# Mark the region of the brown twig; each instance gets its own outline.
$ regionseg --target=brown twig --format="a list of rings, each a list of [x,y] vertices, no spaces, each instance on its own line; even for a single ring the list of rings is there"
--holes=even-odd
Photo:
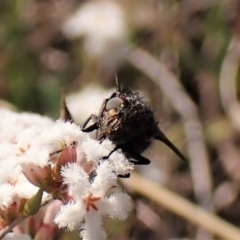
[[[11,223],[3,229],[0,230],[0,239],[4,239],[2,238],[8,233],[12,231],[12,229],[18,225],[28,217],[19,217],[16,219]],[[46,205],[52,201],[53,199],[51,195],[48,195],[47,198],[45,198],[41,205],[41,207],[42,207]]]
[[[236,227],[232,225],[218,217],[195,205],[189,201],[157,184],[137,174],[133,173],[129,179],[122,180],[123,185],[124,185],[154,201],[155,202],[169,210],[196,224],[201,227],[218,236],[223,239],[233,240],[240,239],[240,230]]]
[[[233,37],[229,45],[227,53],[223,61],[220,73],[219,80],[219,86],[221,102],[223,107],[234,127],[240,131],[240,105],[237,99],[237,82],[238,78],[237,77],[239,65],[240,57],[240,39],[237,37]]]
[[[197,108],[185,92],[175,75],[170,72],[166,67],[144,50],[134,48],[128,55],[128,62],[144,73],[161,88],[164,94],[166,95],[173,107],[179,114],[182,118],[188,146],[188,152],[191,160],[190,162],[192,178],[195,196],[200,205],[209,210],[212,210],[211,194],[212,186],[212,181],[211,177],[208,157],[206,148],[203,137],[202,128],[199,118]]]
[[[22,222],[25,218],[24,217],[20,217],[16,219],[10,224],[0,231],[0,239],[2,239],[7,233],[11,232],[13,228]]]

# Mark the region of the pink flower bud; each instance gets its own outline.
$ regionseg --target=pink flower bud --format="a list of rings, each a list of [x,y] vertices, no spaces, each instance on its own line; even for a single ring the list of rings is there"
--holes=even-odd
[[[45,187],[51,185],[52,185],[53,180],[52,173],[51,175],[52,170],[50,165],[42,167],[39,166],[31,163],[21,163],[21,167],[25,176],[29,182],[38,187]]]
[[[62,179],[62,177],[60,173],[61,167],[68,163],[76,162],[77,156],[76,150],[75,146],[71,146],[64,148],[56,163],[54,170],[54,175],[55,179],[61,181]]]

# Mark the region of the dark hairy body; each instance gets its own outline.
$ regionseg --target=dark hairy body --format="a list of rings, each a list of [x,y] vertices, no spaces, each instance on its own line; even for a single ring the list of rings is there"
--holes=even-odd
[[[120,148],[131,163],[138,164],[149,164],[150,160],[141,155],[151,144],[154,139],[161,141],[169,147],[182,159],[186,162],[186,159],[173,143],[164,135],[158,127],[158,124],[154,117],[154,114],[150,106],[139,92],[130,90],[121,86],[117,80],[117,89],[109,98],[105,99],[100,110],[98,115],[92,114],[84,123],[82,127],[82,131],[89,132],[96,130],[96,139],[101,141],[107,138],[113,142],[116,147],[110,154]],[[87,126],[91,119],[94,124]]]

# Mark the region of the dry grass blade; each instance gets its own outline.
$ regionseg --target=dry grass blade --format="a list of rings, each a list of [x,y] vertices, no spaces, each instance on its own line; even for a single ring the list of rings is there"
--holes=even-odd
[[[220,73],[219,83],[221,102],[224,109],[232,123],[233,126],[240,131],[240,105],[237,99],[237,85],[239,64],[240,56],[240,43],[239,39],[236,37],[231,40],[231,41],[228,48],[228,51],[223,61]]]
[[[173,107],[179,114],[182,118],[187,139],[188,152],[191,160],[190,165],[195,195],[200,205],[209,210],[212,210],[211,193],[212,187],[212,183],[210,170],[208,157],[206,147],[204,142],[201,123],[199,119],[197,108],[185,92],[175,75],[168,71],[166,67],[154,58],[148,53],[140,49],[134,49],[129,53],[128,61],[134,66],[144,73],[161,88],[163,92],[168,98]]]
[[[175,213],[205,229],[223,239],[233,240],[240,239],[240,230],[236,227],[223,220],[216,216],[197,206],[185,199],[180,196],[149,180],[137,174],[132,174],[128,180],[122,180],[122,183],[127,187],[143,195],[162,206]]]

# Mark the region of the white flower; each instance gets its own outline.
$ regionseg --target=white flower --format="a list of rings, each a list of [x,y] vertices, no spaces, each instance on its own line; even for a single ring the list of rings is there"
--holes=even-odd
[[[107,208],[107,210],[106,214],[112,217],[115,217],[119,219],[119,220],[123,220],[127,218],[128,214],[128,212],[132,209],[132,205],[130,199],[130,197],[126,194],[122,192],[117,192],[116,194],[112,195],[107,199],[108,203],[107,205],[111,205],[113,207],[111,208]],[[123,211],[122,212],[123,206],[125,206],[125,210]]]
[[[2,159],[0,159],[0,184],[2,184],[6,182],[15,182],[21,170],[19,164],[18,166],[17,158],[18,157],[14,156],[9,155],[11,156],[6,156],[6,158]]]
[[[20,152],[23,151],[27,150],[30,146],[30,145],[33,146],[34,144],[38,144],[38,141],[37,143],[36,139],[42,131],[43,127],[39,127],[39,126],[34,125],[27,128],[21,129],[17,134],[15,141],[18,145]]]
[[[9,184],[1,184],[0,191],[1,198],[0,205],[0,209],[3,209],[8,207],[13,201],[13,197],[15,193],[14,190],[13,186]]]
[[[85,36],[85,47],[86,51],[92,55],[101,56],[105,54],[110,48],[115,46],[120,45],[125,42],[128,34],[124,13],[120,6],[116,2],[110,1],[96,1],[94,2],[89,2],[82,5],[79,9],[63,26],[63,31],[67,37],[71,38],[75,38],[81,36]]]
[[[37,192],[38,188],[33,185],[28,181],[27,180],[23,174],[20,174],[18,178],[18,180],[13,187],[15,192],[19,198],[29,199],[30,198]]]
[[[73,123],[67,122],[63,122],[62,120],[58,120],[51,126],[44,128],[43,128],[41,133],[37,138],[38,141],[42,144],[47,144],[57,142],[63,142],[67,145],[69,145],[74,141],[78,142],[82,142],[85,138],[86,134],[81,131],[79,126]]]
[[[84,240],[93,240],[97,239],[102,240],[106,238],[106,234],[102,226],[102,215],[108,215],[120,219],[125,219],[131,209],[131,203],[128,195],[119,191],[117,187],[117,176],[114,172],[113,165],[107,160],[101,162],[96,171],[96,177],[91,181],[88,175],[84,173],[80,166],[73,164],[69,164],[62,168],[62,176],[64,177],[64,181],[72,191],[73,201],[62,207],[56,217],[55,222],[61,227],[66,227],[70,230],[78,228],[85,219],[82,229],[81,234]],[[113,193],[109,196],[111,190],[116,189]]]
[[[121,150],[118,150],[111,154],[111,155],[109,159],[110,162],[113,166],[114,171],[119,175],[125,175],[129,173],[133,170],[134,166],[133,164],[129,162],[127,158],[122,154]]]
[[[108,160],[101,162],[97,169],[96,170],[96,176],[94,179],[94,180],[91,185],[91,192],[98,195],[103,196],[106,194],[111,187],[116,187],[117,185],[117,176],[114,172],[113,166],[112,166]]]
[[[85,217],[85,225],[83,229],[80,233],[83,239],[84,240],[93,240],[95,239],[102,240],[106,239],[106,233],[104,229],[102,227],[102,214],[97,212],[89,212]]]
[[[21,201],[21,199],[29,199],[35,194],[38,188],[34,186],[43,186],[52,188],[52,186],[44,186],[47,184],[53,183],[53,178],[52,173],[53,169],[50,165],[50,158],[51,150],[59,150],[59,143],[64,142],[64,144],[69,145],[73,142],[83,141],[85,134],[81,132],[78,126],[74,124],[58,121],[55,123],[51,122],[51,124],[41,124],[41,116],[34,116],[33,119],[33,126],[22,126],[27,122],[23,121],[20,125],[19,132],[14,132],[14,138],[15,144],[11,143],[0,143],[0,193],[1,197],[0,202],[0,208],[5,208],[14,202]],[[6,117],[10,117],[9,126],[5,126],[7,129],[11,129],[13,123],[17,125],[17,116],[19,116],[20,121],[27,116],[31,118],[32,115],[20,114],[10,112],[6,112]],[[42,122],[46,122],[44,117]],[[5,124],[7,124],[7,119],[5,119]],[[39,125],[34,124],[39,121]],[[56,143],[54,148],[52,143]]]
[[[8,157],[15,155],[16,151],[15,153],[15,148],[14,144],[8,142],[4,142],[0,144],[0,161],[5,158]]]
[[[75,202],[70,202],[66,205],[62,206],[61,207],[54,220],[58,225],[61,228],[67,227],[70,231],[77,229],[79,229],[81,225],[81,221],[79,221],[79,219],[83,219],[85,214],[84,205],[84,203],[79,201],[80,202],[74,203]]]
[[[31,237],[27,234],[8,233],[9,234],[6,234],[2,240],[31,240]]]
[[[22,129],[24,129],[31,126],[42,126],[40,127],[52,125],[53,121],[50,118],[44,117],[37,114],[29,113],[16,113],[6,109],[1,109],[0,107],[0,142],[14,142],[16,137]]]
[[[107,149],[101,144],[95,140],[92,139],[88,137],[82,144],[81,147],[86,156],[87,160],[89,161],[93,161],[97,163],[101,158],[106,157],[109,155],[110,151]]]
[[[42,200],[41,194],[39,200],[46,201],[46,193],[62,201],[65,205],[61,206],[60,210],[54,220],[61,227],[65,227],[70,230],[81,229],[80,233],[84,240],[106,239],[106,234],[102,226],[102,216],[107,215],[121,220],[126,218],[131,208],[131,202],[128,195],[120,191],[117,184],[117,176],[120,174],[124,175],[130,172],[133,167],[121,152],[111,152],[115,149],[115,145],[107,139],[101,142],[92,139],[75,124],[69,122],[65,122],[60,121],[44,124],[33,124],[33,126],[23,125],[19,128],[19,132],[14,132],[14,142],[11,138],[11,143],[0,143],[0,218],[3,224],[9,224],[24,213],[25,204],[35,200],[36,194],[40,190],[44,190],[44,195]],[[17,113],[10,113],[10,120],[14,115],[14,119],[17,120]],[[40,116],[36,116],[35,122],[40,121]],[[12,125],[9,126],[5,125],[6,128],[10,129]],[[95,176],[94,178],[89,176],[90,174]],[[15,121],[8,121],[11,124]]]
[[[86,190],[89,186],[89,177],[87,173],[83,170],[83,168],[78,165],[73,163],[74,164],[69,164],[64,167],[62,167],[62,171],[61,174],[64,178],[64,183],[68,185],[70,190],[74,192],[78,192],[78,196],[79,194],[80,196],[83,191],[85,193]]]
[[[105,140],[101,142],[102,147],[103,147],[109,151],[110,152],[116,147],[113,143],[113,141],[112,143],[109,139],[105,139]]]
[[[22,156],[19,157],[19,163],[28,165],[29,164],[33,164],[40,167],[44,167],[48,165],[49,159],[49,152],[47,148],[45,147],[38,147],[32,146],[34,147],[31,147],[27,150],[25,152]]]
[[[18,175],[14,176],[16,178],[9,178],[8,182],[2,183],[0,186],[0,194],[1,198],[0,203],[0,209],[2,209],[6,208],[15,201],[16,202],[21,200],[22,199],[28,199],[32,197],[36,192],[38,189],[28,181],[27,180],[23,174],[19,172]]]

